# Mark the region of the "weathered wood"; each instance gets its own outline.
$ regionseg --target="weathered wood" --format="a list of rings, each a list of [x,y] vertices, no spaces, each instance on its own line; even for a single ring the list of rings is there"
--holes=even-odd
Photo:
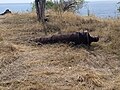
[[[77,45],[78,44],[82,44],[89,45],[93,42],[98,42],[99,41],[99,37],[91,37],[89,33],[87,32],[81,32],[83,33],[79,32],[77,32],[73,33],[61,34],[59,35],[60,34],[56,35],[55,35],[48,37],[43,37],[35,39],[33,41],[39,44],[46,44],[51,43],[49,44],[56,43],[60,43],[58,42],[64,43],[68,43],[72,42]]]
[[[37,16],[37,17],[39,21],[40,16],[39,18],[39,9],[38,4],[39,0],[35,0],[35,4]]]
[[[47,35],[46,27],[45,20],[45,8],[46,0],[35,0],[36,11],[38,20],[40,22],[42,22],[43,26],[43,30],[45,31],[45,35]]]
[[[38,19],[38,21],[42,21],[40,22],[44,23],[45,15],[45,8],[46,0],[35,0],[36,11]]]

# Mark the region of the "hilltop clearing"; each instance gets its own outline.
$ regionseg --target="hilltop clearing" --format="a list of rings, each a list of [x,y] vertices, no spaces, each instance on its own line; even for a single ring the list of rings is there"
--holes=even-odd
[[[63,44],[57,43],[55,44],[37,45],[33,42],[28,41],[30,40],[45,35],[42,24],[37,21],[35,13],[14,14],[10,15],[0,16],[0,90],[102,90],[119,90],[120,88],[120,31],[120,19],[102,19],[91,16],[92,17],[83,17],[75,15],[72,13],[67,12],[63,14],[53,13],[49,13],[49,21],[46,25],[47,34],[50,35],[61,33],[80,31],[87,30],[89,31],[91,35],[100,35],[100,41],[92,44],[90,48],[86,46],[81,45],[77,46],[73,46],[70,44]]]

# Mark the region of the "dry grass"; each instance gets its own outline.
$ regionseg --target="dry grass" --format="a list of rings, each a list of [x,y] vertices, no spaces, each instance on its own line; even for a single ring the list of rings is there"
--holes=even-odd
[[[97,18],[93,16],[89,17],[84,17],[78,16],[68,12],[60,15],[55,13],[49,13],[49,22],[46,23],[46,29],[49,35],[60,33],[79,31],[87,30],[93,35],[99,35],[101,40],[97,43],[93,43],[89,49],[85,46],[75,46],[63,44],[59,44],[47,45],[39,46],[34,43],[28,40],[36,38],[44,35],[44,31],[42,25],[37,21],[35,13],[17,14],[8,15],[1,17],[0,15],[0,90],[119,90],[120,88],[120,40],[119,42],[120,34],[120,19],[103,19]]]

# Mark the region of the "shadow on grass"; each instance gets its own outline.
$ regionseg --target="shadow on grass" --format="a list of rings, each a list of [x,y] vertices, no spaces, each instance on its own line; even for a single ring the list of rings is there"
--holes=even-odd
[[[77,49],[78,47],[78,49],[83,48],[87,50],[88,51],[93,51],[97,50],[102,49],[102,46],[98,44],[95,44],[95,43],[89,46],[90,45],[79,44],[81,45],[76,45],[72,43],[67,44],[71,47],[73,47]]]

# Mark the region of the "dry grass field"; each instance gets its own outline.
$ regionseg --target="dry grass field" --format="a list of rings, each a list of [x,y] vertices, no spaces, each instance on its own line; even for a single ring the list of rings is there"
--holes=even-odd
[[[46,23],[46,29],[48,33],[46,34],[51,35],[61,33],[71,32],[78,31],[88,30],[91,35],[100,35],[100,41],[96,43],[92,43],[91,47],[89,48],[86,46],[81,45],[77,46],[74,46],[70,44],[59,44],[61,43],[42,45],[38,45],[30,41],[32,39],[43,36],[45,35],[42,24],[38,23],[36,18],[36,14],[34,13],[14,14],[10,15],[0,16],[0,90],[120,90],[120,19],[101,19],[93,16],[87,17],[83,17],[72,14],[67,12],[63,14],[53,13],[49,13],[49,22]]]

